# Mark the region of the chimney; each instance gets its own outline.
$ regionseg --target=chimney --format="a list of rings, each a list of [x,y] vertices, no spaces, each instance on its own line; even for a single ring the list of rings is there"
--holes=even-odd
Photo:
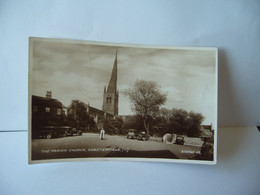
[[[46,99],[48,99],[48,100],[52,98],[52,91],[47,91],[46,94]]]

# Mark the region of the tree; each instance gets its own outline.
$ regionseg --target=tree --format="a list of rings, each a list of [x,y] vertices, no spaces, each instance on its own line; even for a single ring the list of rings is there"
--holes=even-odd
[[[127,119],[124,120],[122,127],[122,133],[120,134],[128,134],[126,133],[130,130],[128,129],[133,129],[141,131],[145,131],[143,121],[143,117],[139,115],[131,115],[133,116],[128,116]]]
[[[191,137],[199,137],[199,136],[201,132],[201,124],[204,119],[204,117],[201,113],[197,113],[190,111],[192,112],[189,112],[190,127],[187,132],[187,135]]]
[[[123,123],[123,122],[122,118],[118,117],[114,118],[106,118],[103,124],[107,134],[114,135],[124,134],[123,133],[122,129]]]
[[[154,118],[152,118],[150,124],[151,122],[151,127],[150,131],[151,135],[156,136],[163,136],[164,134],[169,132],[169,123],[166,117],[162,116],[159,115]]]
[[[69,125],[79,128],[84,129],[89,129],[91,125],[92,126],[95,126],[95,122],[94,121],[87,112],[86,104],[78,100],[72,100],[72,101],[68,109],[68,113],[67,117]]]
[[[169,121],[169,128],[171,133],[182,134],[186,134],[189,128],[189,124],[190,122],[188,116],[188,112],[186,110],[182,109],[172,109],[171,111],[171,115]]]
[[[123,94],[127,96],[130,100],[132,105],[131,109],[137,114],[135,115],[139,115],[143,117],[143,121],[144,127],[146,131],[146,134],[149,135],[149,124],[148,117],[155,117],[158,112],[159,112],[160,106],[161,106],[165,103],[167,99],[167,95],[162,92],[161,91],[159,86],[154,82],[153,81],[137,80],[132,87],[129,88],[123,91]]]
[[[188,112],[186,110],[182,109],[173,109],[169,112],[165,112],[165,113],[170,114],[169,119],[169,133],[185,134],[190,137],[199,137],[200,134],[201,124],[204,119],[204,116],[200,113],[196,113],[192,111]]]

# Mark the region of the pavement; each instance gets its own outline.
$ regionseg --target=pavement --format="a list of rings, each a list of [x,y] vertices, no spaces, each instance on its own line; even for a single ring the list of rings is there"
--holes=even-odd
[[[32,146],[32,160],[60,159],[65,158],[85,158],[89,157],[96,158],[111,157],[109,158],[117,157],[121,157],[154,158],[186,159],[194,159],[196,155],[200,152],[200,147],[172,144],[168,144],[160,142],[153,140],[144,141],[129,139],[126,138],[126,136],[106,135],[104,140],[99,139],[99,134],[87,133],[83,133],[83,136],[76,136],[64,137],[52,139],[33,139],[31,144]]]

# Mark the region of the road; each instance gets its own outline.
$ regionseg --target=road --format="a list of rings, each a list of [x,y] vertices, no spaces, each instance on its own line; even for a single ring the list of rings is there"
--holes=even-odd
[[[134,157],[157,158],[186,159],[194,159],[194,156],[200,151],[200,147],[171,144],[168,144],[156,141],[151,139],[147,141],[143,141],[128,139],[123,136],[116,136],[106,135],[104,140],[100,140],[99,136],[98,134],[84,133],[82,136],[76,136],[66,137],[51,139],[36,139],[32,140],[32,160],[54,159],[69,158],[104,157]]]

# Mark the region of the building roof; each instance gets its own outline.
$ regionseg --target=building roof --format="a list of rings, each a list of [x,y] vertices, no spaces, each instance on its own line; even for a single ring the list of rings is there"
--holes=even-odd
[[[92,107],[88,105],[87,106],[89,107],[89,111],[92,112],[96,113],[105,114],[105,111]],[[111,113],[106,112],[107,116],[112,117],[115,115],[109,114]]]
[[[37,102],[37,105],[41,105],[53,107],[65,107],[61,102],[56,99],[49,98],[43,97],[32,95],[32,102],[35,103]]]

